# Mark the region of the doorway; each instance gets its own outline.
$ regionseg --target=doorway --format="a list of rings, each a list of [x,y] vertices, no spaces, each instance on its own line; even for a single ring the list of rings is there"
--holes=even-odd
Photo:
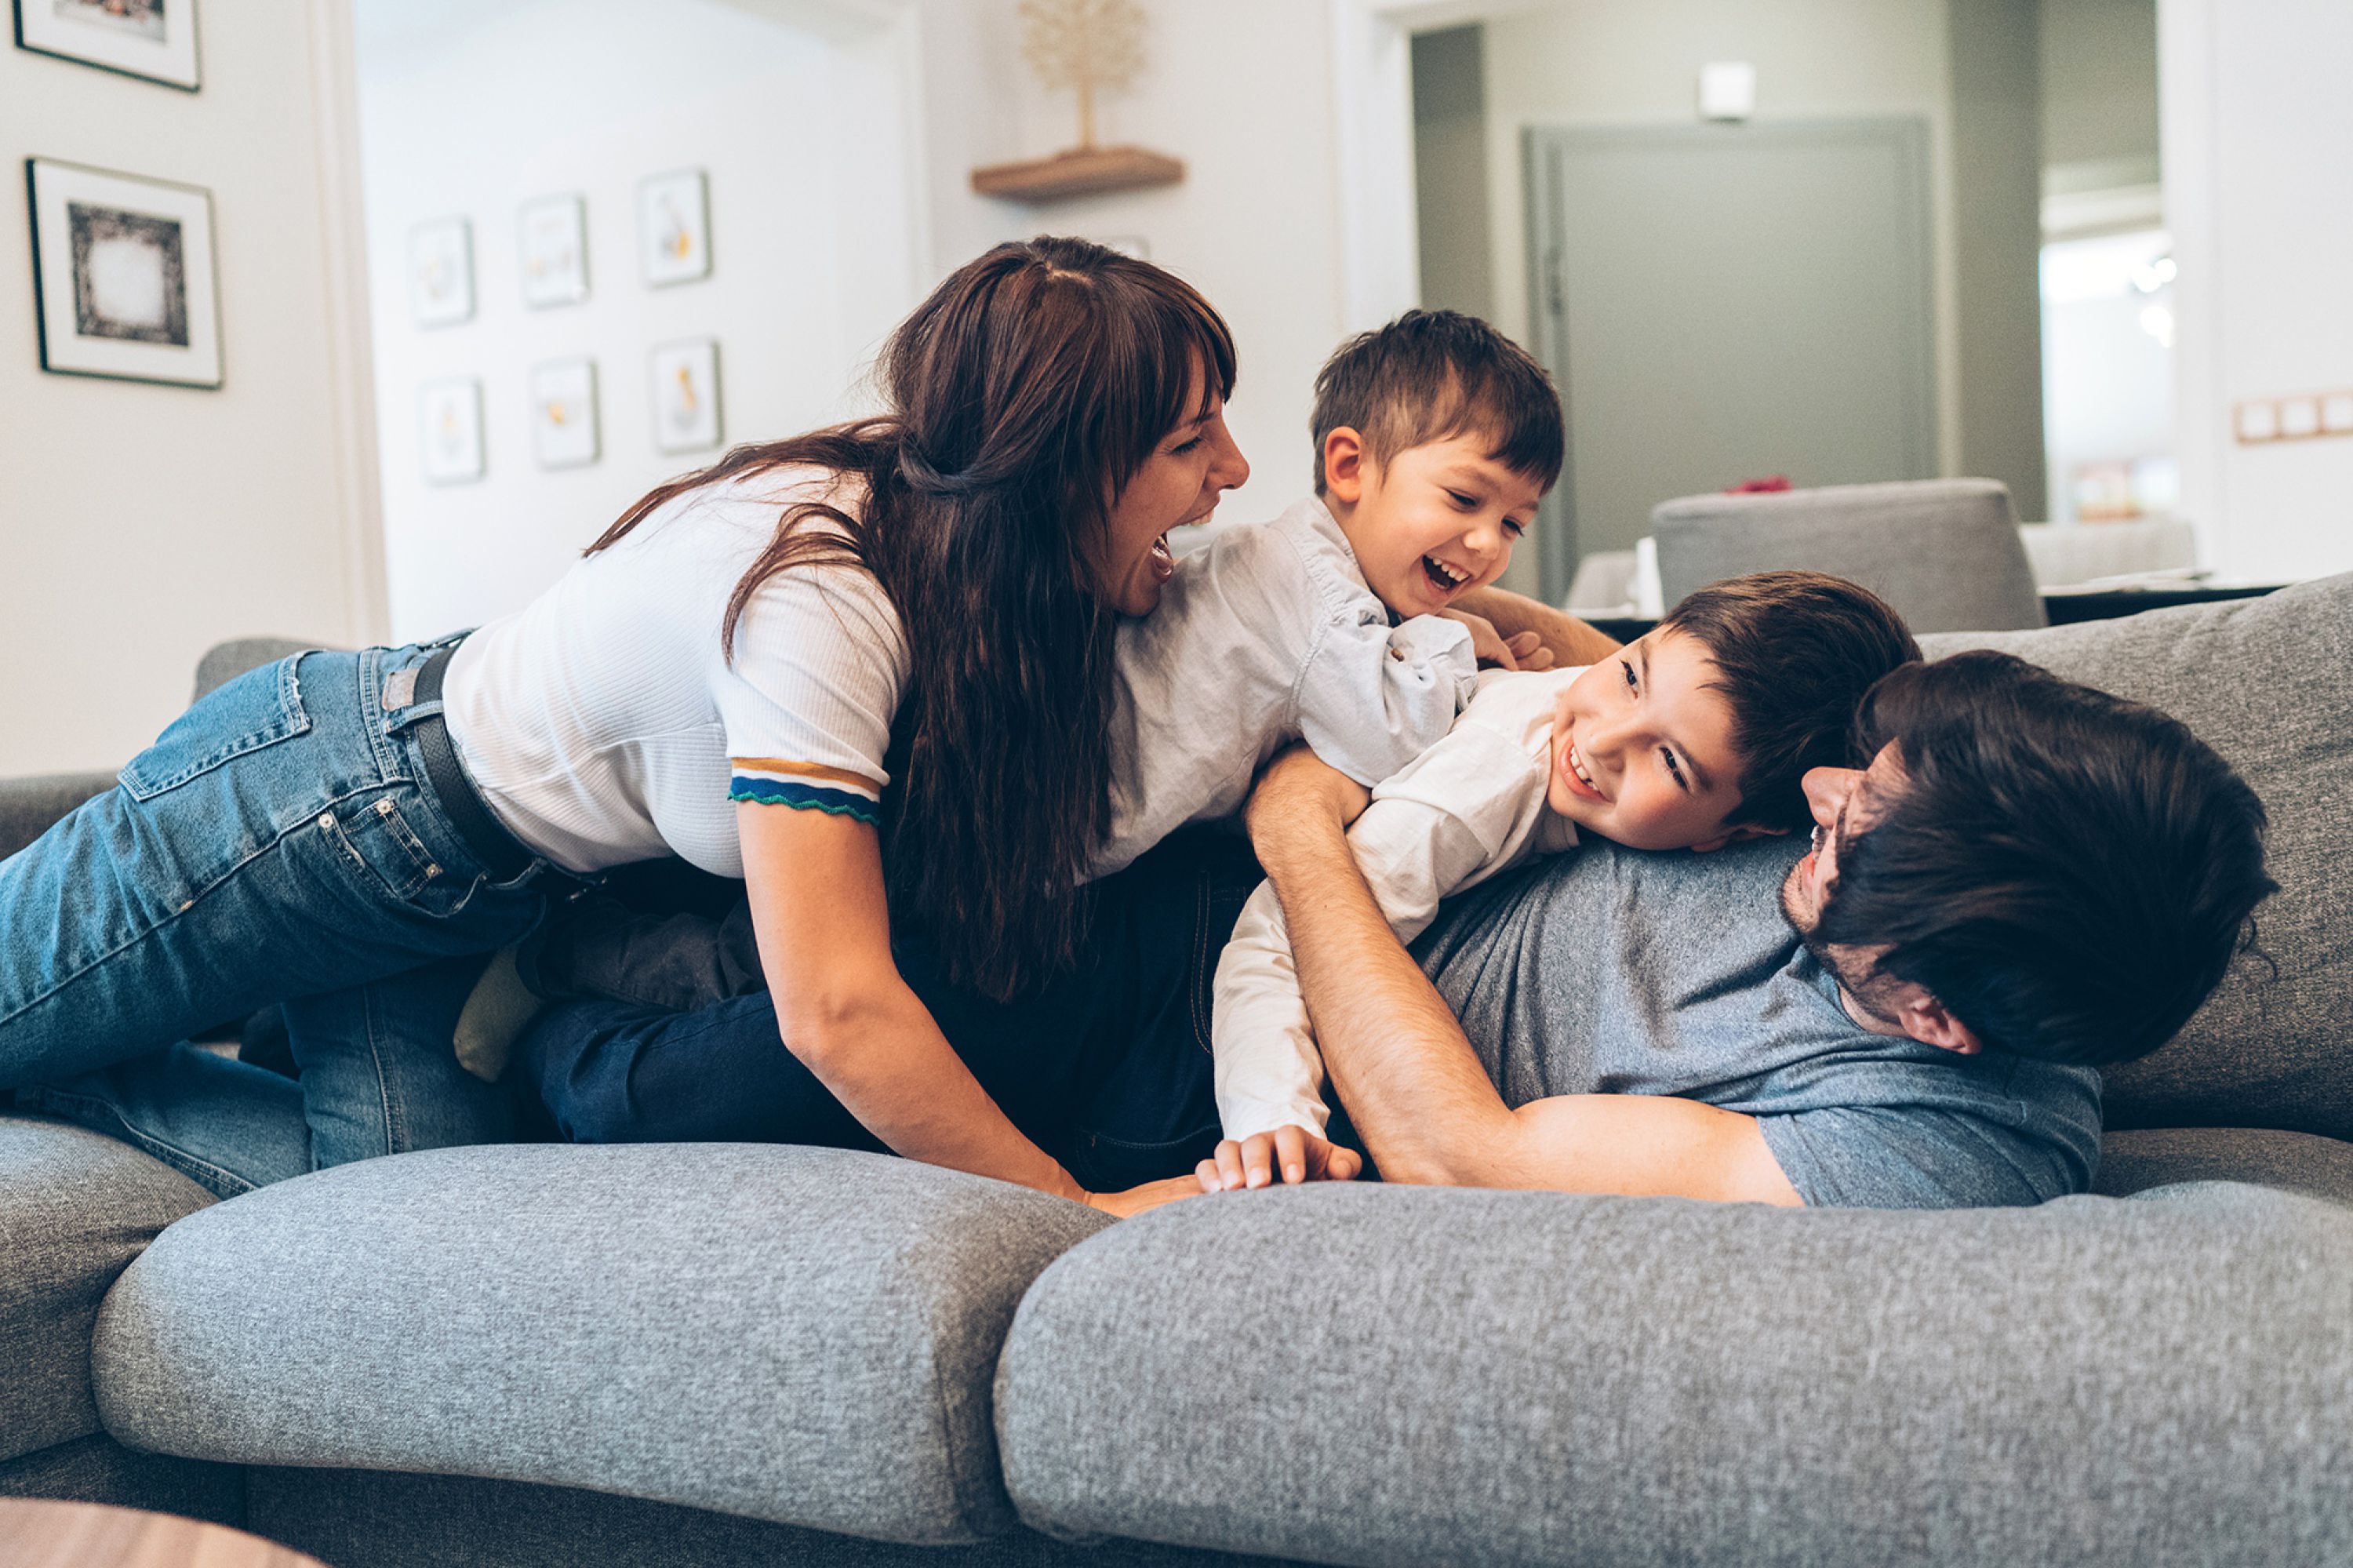
[[[1561,389],[1568,427],[1568,464],[1545,516],[1543,594],[1559,603],[1581,554],[1633,548],[1658,502],[1778,475],[1799,486],[1933,477],[1937,465],[1927,129],[1918,118],[1741,125],[1529,130],[1525,135],[1534,345]]]

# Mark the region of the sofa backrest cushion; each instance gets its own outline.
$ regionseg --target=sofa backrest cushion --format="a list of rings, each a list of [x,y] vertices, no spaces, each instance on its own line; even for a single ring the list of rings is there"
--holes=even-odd
[[[2231,761],[2269,810],[2268,866],[2281,888],[2254,915],[2262,954],[2242,956],[2204,1008],[2158,1053],[2107,1072],[2105,1113],[2110,1127],[2226,1126],[2279,1128],[2353,1139],[2353,573],[2295,586],[2261,599],[2153,611],[2129,618],[2005,634],[1956,633],[1921,638],[1930,658],[1977,646],[2003,649],[2070,678],[2170,712]]]

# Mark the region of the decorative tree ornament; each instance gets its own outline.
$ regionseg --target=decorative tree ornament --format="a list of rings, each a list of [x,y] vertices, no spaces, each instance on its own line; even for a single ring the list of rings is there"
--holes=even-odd
[[[1096,151],[1094,107],[1097,90],[1119,90],[1130,85],[1142,69],[1145,15],[1135,0],[1021,0],[1018,10],[1024,27],[1024,54],[1040,79],[1050,90],[1075,91],[1081,130],[1076,152]]]
[[[1076,94],[1080,135],[1075,147],[1048,158],[974,169],[972,187],[982,194],[1034,203],[1175,183],[1184,178],[1181,161],[1134,146],[1103,147],[1096,142],[1096,95],[1127,89],[1143,71],[1146,14],[1139,0],[1019,0],[1023,54],[1041,82],[1050,90]]]

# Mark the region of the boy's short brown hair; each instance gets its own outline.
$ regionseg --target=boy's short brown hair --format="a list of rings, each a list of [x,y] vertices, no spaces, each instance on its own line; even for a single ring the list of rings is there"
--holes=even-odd
[[[1474,431],[1490,442],[1489,457],[1550,491],[1564,463],[1565,434],[1560,401],[1548,375],[1532,356],[1484,321],[1451,310],[1410,310],[1379,329],[1357,334],[1334,354],[1318,375],[1311,425],[1315,445],[1314,491],[1324,494],[1324,443],[1330,431],[1345,426],[1360,432],[1371,461],[1383,465],[1406,450]]]
[[[1742,760],[1738,780],[1741,800],[1725,825],[1799,831],[1812,821],[1799,781],[1812,768],[1863,765],[1852,752],[1855,717],[1862,697],[1883,675],[1923,654],[1899,614],[1871,591],[1847,579],[1810,571],[1778,570],[1725,579],[1687,595],[1658,625],[1692,637],[1705,649],[1716,673],[1707,686],[1724,694],[1733,715],[1732,741]]]

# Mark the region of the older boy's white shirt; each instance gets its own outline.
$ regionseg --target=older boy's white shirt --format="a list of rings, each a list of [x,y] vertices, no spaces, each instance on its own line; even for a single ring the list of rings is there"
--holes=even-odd
[[[1564,851],[1577,842],[1575,827],[1546,806],[1554,703],[1581,669],[1532,673],[1489,672],[1478,679],[1476,695],[1448,735],[1373,790],[1371,802],[1347,833],[1355,859],[1378,906],[1401,942],[1411,942],[1430,927],[1442,900],[1536,855]],[[1293,1124],[1322,1134],[1330,1115],[1322,1095],[1324,1067],[1296,975],[1283,916],[1271,883],[1261,883],[1247,902],[1223,952],[1215,977],[1212,1033],[1216,1095],[1225,1137],[1239,1139]]]
[[[1367,787],[1390,777],[1446,735],[1476,688],[1478,671],[1468,628],[1443,617],[1419,616],[1398,622],[1368,585],[1337,522],[1321,501],[1311,496],[1266,524],[1229,528],[1181,560],[1154,614],[1123,622],[1118,634],[1110,835],[1091,866],[1094,877],[1118,871],[1180,826],[1230,817],[1240,810],[1259,768],[1281,747],[1302,737],[1328,763]]]

